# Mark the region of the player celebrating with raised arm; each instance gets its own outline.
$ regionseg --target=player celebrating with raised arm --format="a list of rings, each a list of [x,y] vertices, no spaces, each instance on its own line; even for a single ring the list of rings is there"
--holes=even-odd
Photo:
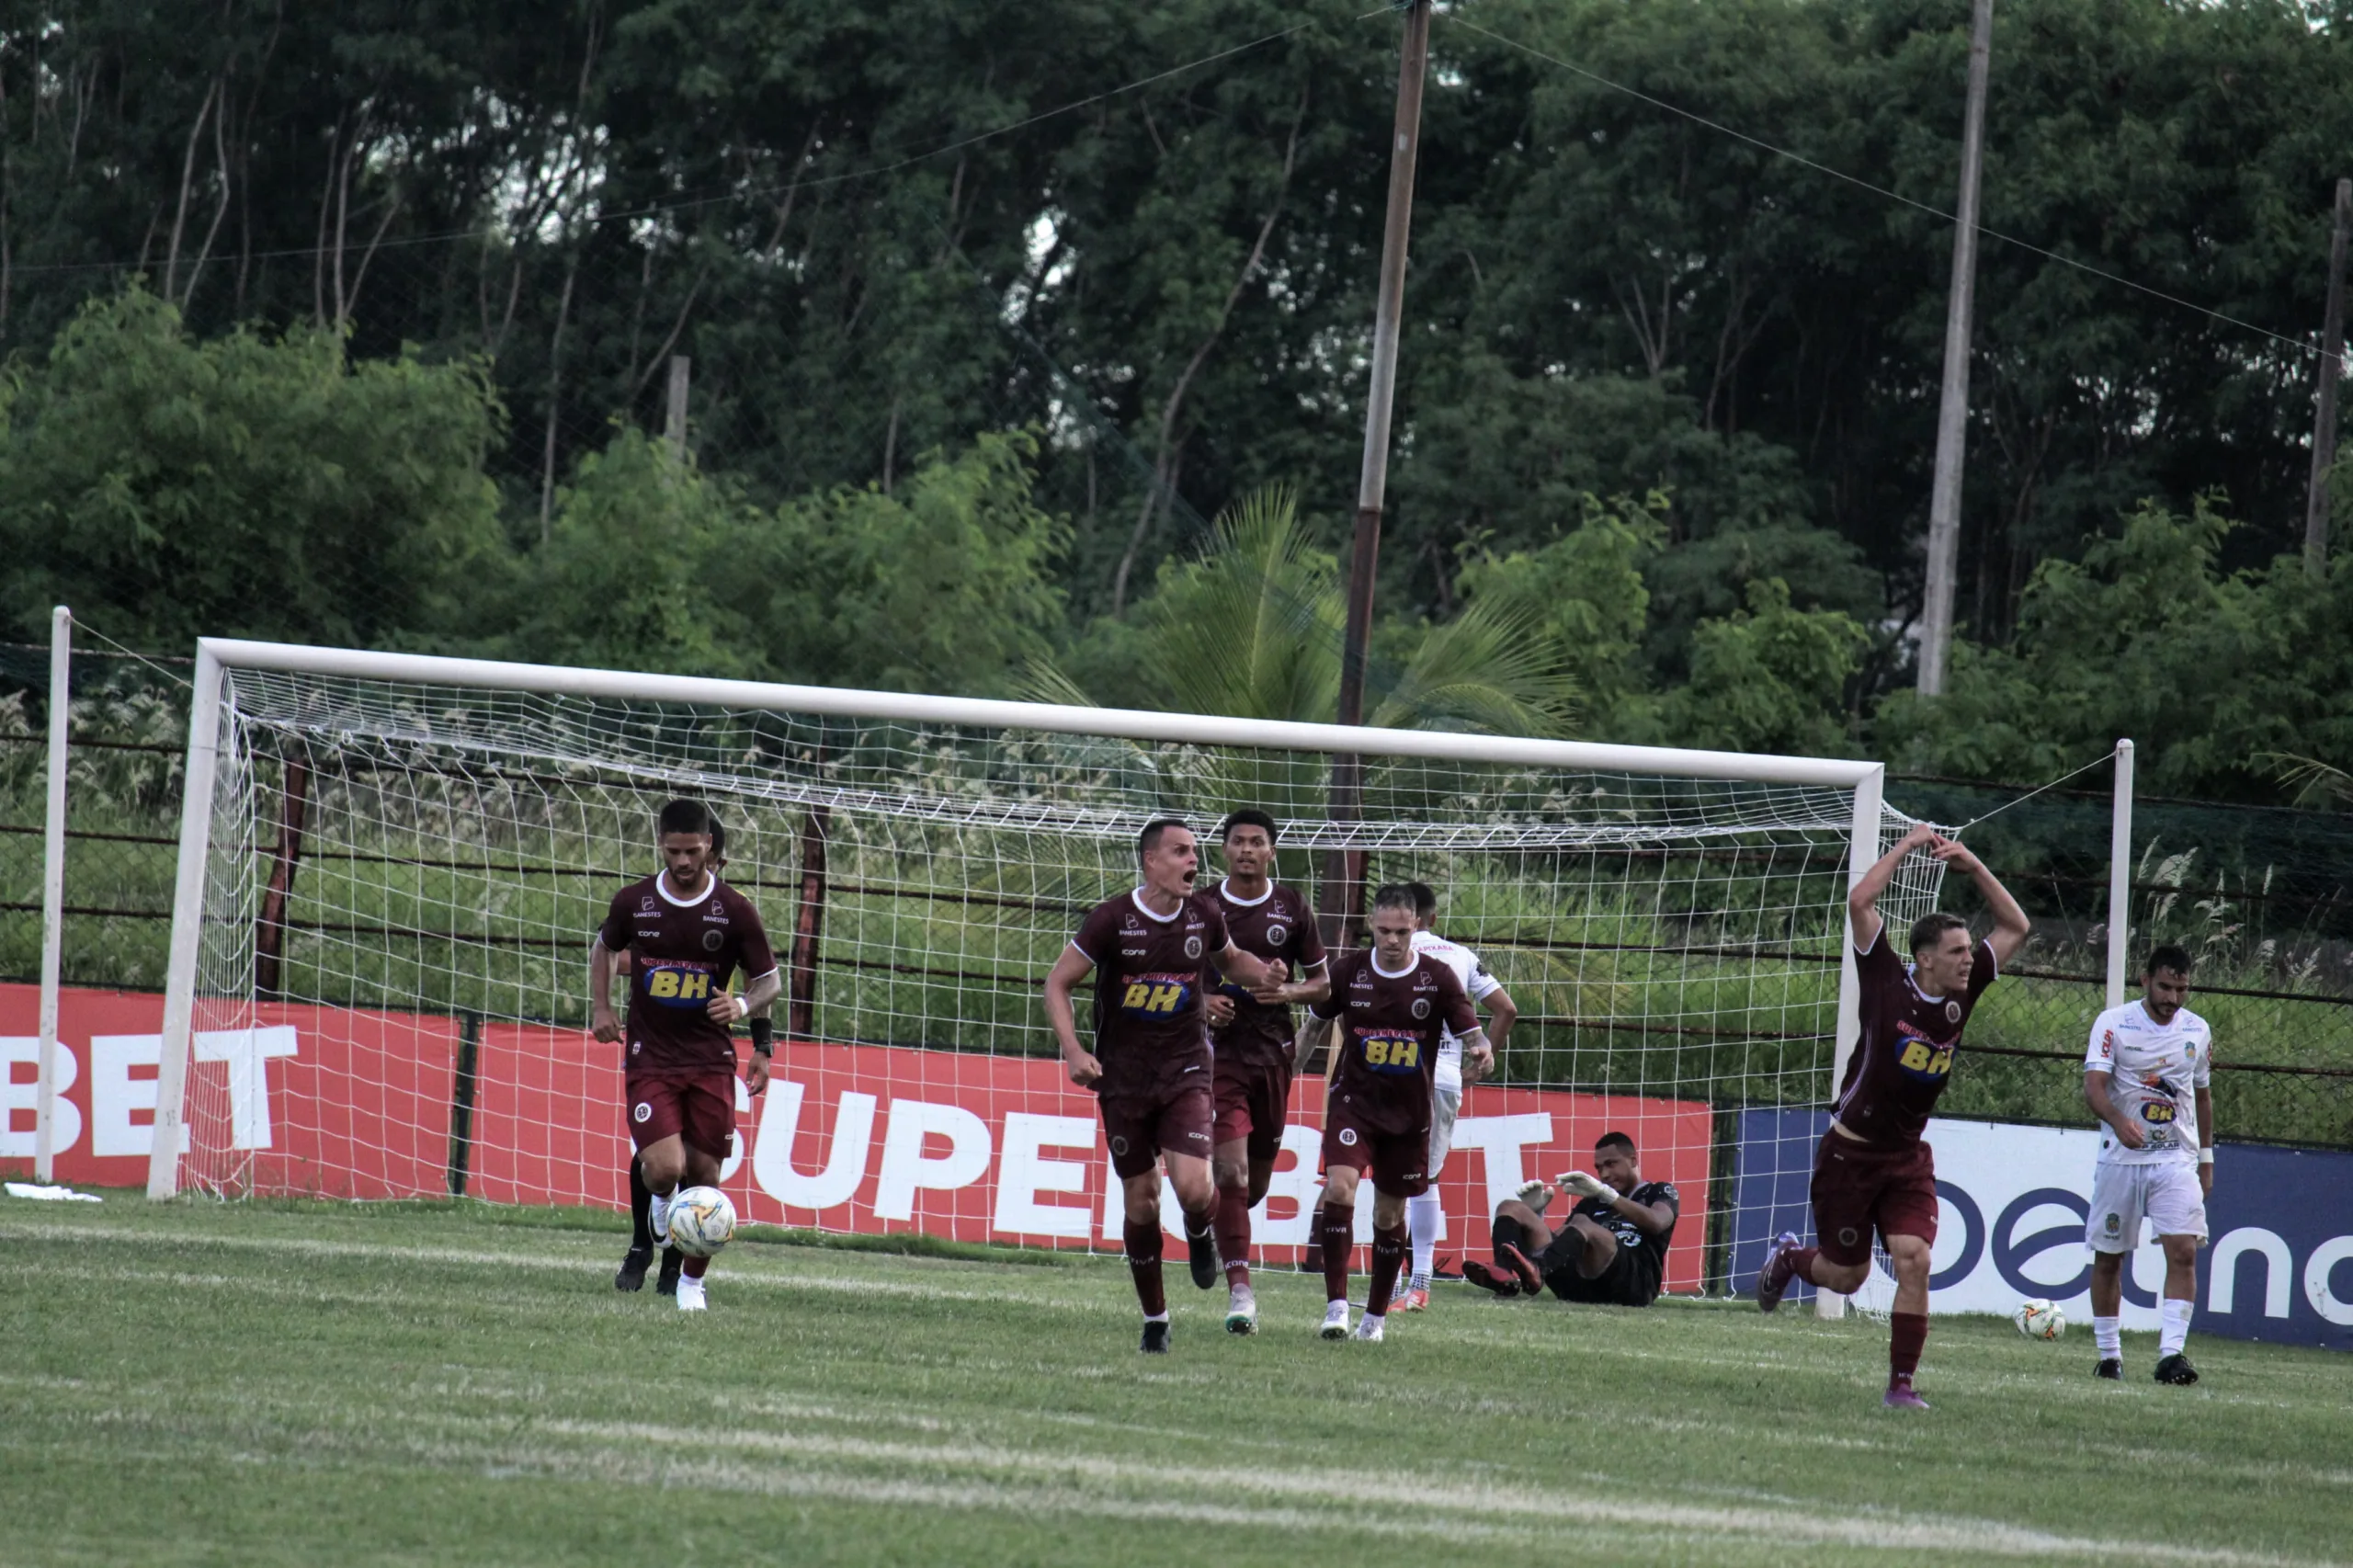
[[[1445,1033],[1461,1040],[1466,1069],[1483,1074],[1492,1052],[1461,983],[1439,958],[1413,951],[1417,909],[1410,888],[1392,883],[1375,891],[1371,949],[1345,954],[1332,965],[1330,995],[1312,1006],[1298,1045],[1303,1061],[1336,1029],[1323,1148],[1326,1188],[1317,1217],[1327,1290],[1327,1309],[1320,1333],[1325,1340],[1349,1335],[1347,1290],[1359,1174],[1370,1168],[1374,1190],[1372,1267],[1365,1314],[1355,1332],[1359,1341],[1381,1341],[1390,1299],[1405,1256],[1404,1215],[1407,1202],[1426,1188],[1437,1058]]]
[[[1139,835],[1142,884],[1094,908],[1081,924],[1044,983],[1045,1008],[1072,1082],[1096,1090],[1115,1172],[1123,1183],[1125,1251],[1144,1319],[1141,1350],[1165,1354],[1171,1335],[1161,1269],[1160,1165],[1163,1157],[1184,1214],[1192,1280],[1204,1290],[1217,1282],[1219,1271],[1212,1230],[1218,1197],[1210,1174],[1213,1123],[1212,1062],[1205,1001],[1209,964],[1255,992],[1271,993],[1281,976],[1233,942],[1214,899],[1195,892],[1199,849],[1190,828],[1174,819],[1154,819]],[[1097,970],[1095,989],[1096,1051],[1079,1042],[1072,997],[1074,987]]]
[[[1308,899],[1272,881],[1279,826],[1267,812],[1246,808],[1229,814],[1221,829],[1227,875],[1211,891],[1234,943],[1269,965],[1275,985],[1256,994],[1229,978],[1208,1000],[1214,1053],[1216,1240],[1229,1288],[1228,1331],[1246,1335],[1257,1331],[1256,1305],[1250,1278],[1251,1210],[1266,1195],[1281,1146],[1295,1066],[1292,1003],[1314,1003],[1329,994],[1325,954]]]
[[[673,799],[658,814],[657,831],[665,869],[617,892],[590,949],[592,1033],[603,1043],[620,1041],[625,1028],[611,1002],[611,983],[626,951],[631,982],[624,1062],[630,1130],[650,1199],[649,1234],[666,1236],[668,1199],[681,1186],[715,1185],[733,1136],[735,1058],[730,1025],[767,1009],[782,984],[758,912],[710,869],[710,818],[701,801]],[[704,1311],[706,1258],[688,1258],[676,1290],[680,1310]],[[746,1087],[756,1096],[767,1085],[767,1057],[756,1051],[745,1073]],[[728,994],[727,983],[739,968],[751,977],[742,996]]]
[[[1782,1233],[1756,1280],[1755,1294],[1763,1311],[1773,1312],[1793,1278],[1829,1290],[1850,1293],[1868,1278],[1873,1229],[1884,1241],[1898,1285],[1891,1319],[1891,1379],[1883,1402],[1889,1407],[1927,1409],[1912,1384],[1927,1333],[1928,1278],[1938,1212],[1932,1151],[1921,1133],[1949,1078],[1967,1017],[2001,967],[2022,945],[2031,926],[2021,907],[1972,851],[1924,824],[1915,825],[1850,888],[1848,909],[1860,991],[1860,1032],[1847,1065],[1829,1129],[1819,1145],[1810,1190],[1818,1245],[1801,1248],[1794,1233]],[[1994,915],[1995,931],[1972,945],[1965,921],[1949,913],[1932,913],[1913,925],[1910,967],[1896,956],[1875,905],[1904,858],[1923,846],[1949,867],[1969,873]]]
[[[1407,1205],[1413,1265],[1407,1286],[1394,1305],[1398,1312],[1426,1311],[1443,1213],[1438,1183],[1450,1146],[1466,1084],[1477,1080],[1462,1073],[1461,1040],[1449,1031],[1443,1039],[1434,1083],[1430,1143],[1426,1173],[1429,1186]],[[1417,927],[1412,950],[1438,958],[1452,971],[1474,1003],[1487,1009],[1490,1052],[1500,1052],[1518,1013],[1512,998],[1471,949],[1438,936],[1433,929],[1438,901],[1434,889],[1417,881],[1408,884],[1415,902]]]
[[[2120,1320],[2122,1276],[2128,1256],[2139,1244],[2144,1217],[2154,1225],[2166,1261],[2155,1381],[2177,1385],[2195,1384],[2200,1375],[2184,1352],[2194,1305],[2196,1252],[2208,1234],[2204,1199],[2211,1192],[2214,1153],[2211,1090],[2211,1035],[2208,1022],[2185,1006],[2191,960],[2184,949],[2167,944],[2151,951],[2143,972],[2143,997],[2101,1013],[2092,1024],[2085,1062],[2085,1099],[2103,1125],[2085,1240],[2094,1254],[2090,1290],[2099,1378],[2121,1380]]]

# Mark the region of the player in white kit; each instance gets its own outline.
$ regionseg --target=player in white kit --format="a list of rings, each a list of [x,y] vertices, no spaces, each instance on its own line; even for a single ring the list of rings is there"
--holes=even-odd
[[[1434,1085],[1427,1191],[1408,1200],[1408,1222],[1412,1249],[1412,1271],[1392,1311],[1426,1311],[1443,1211],[1438,1185],[1441,1168],[1449,1153],[1464,1086],[1461,1042],[1449,1032],[1443,1037]],[[1435,956],[1453,971],[1475,1005],[1490,1016],[1486,1032],[1490,1045],[1499,1053],[1518,1013],[1510,996],[1470,949],[1439,937],[1432,930],[1438,899],[1428,884],[1408,883],[1415,901],[1418,929],[1412,939],[1413,952]]]
[[[2206,1021],[2186,1006],[2190,956],[2178,946],[2159,946],[2148,955],[2143,998],[2101,1013],[2092,1025],[2085,1063],[2085,1098],[2103,1126],[2085,1239],[2094,1256],[2090,1289],[2099,1378],[2121,1379],[2120,1323],[2123,1270],[2141,1240],[2143,1218],[2155,1229],[2166,1258],[2155,1381],[2180,1386],[2197,1382],[2200,1375],[2184,1352],[2195,1296],[2195,1258],[2208,1231],[2204,1199],[2211,1188],[2214,1155],[2211,1095],[2211,1032]]]

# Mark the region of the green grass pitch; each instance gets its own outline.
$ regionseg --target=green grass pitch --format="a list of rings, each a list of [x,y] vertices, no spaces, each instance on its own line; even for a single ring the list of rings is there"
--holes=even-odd
[[[1882,1412],[1883,1330],[1727,1306],[1671,1303],[1641,1312],[1487,1301],[1451,1285],[1379,1347],[1315,1340],[1321,1282],[1290,1272],[1261,1274],[1264,1333],[1241,1340],[1221,1331],[1222,1292],[1196,1293],[1174,1267],[1175,1355],[1142,1358],[1124,1268],[1110,1261],[918,1256],[740,1240],[714,1268],[710,1313],[683,1319],[666,1299],[610,1289],[621,1236],[612,1221],[442,1207],[172,1203],[117,1194],[102,1206],[0,1202],[0,1560],[11,1563],[911,1563],[1224,1564],[1507,1560],[1532,1562],[2317,1562],[2353,1551],[2353,1358],[2193,1338],[2205,1382],[2187,1391],[2153,1385],[2154,1337],[2127,1336],[2128,1382],[2097,1382],[2081,1325],[2056,1346],[2027,1342],[2003,1322],[1939,1320],[1920,1377],[1932,1414]]]

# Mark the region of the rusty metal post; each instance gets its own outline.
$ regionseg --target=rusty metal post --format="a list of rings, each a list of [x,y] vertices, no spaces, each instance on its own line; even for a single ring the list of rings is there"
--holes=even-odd
[[[286,911],[300,855],[307,812],[309,769],[301,758],[290,756],[284,760],[280,818],[271,872],[257,926],[254,981],[256,996],[263,1000],[280,996]]]

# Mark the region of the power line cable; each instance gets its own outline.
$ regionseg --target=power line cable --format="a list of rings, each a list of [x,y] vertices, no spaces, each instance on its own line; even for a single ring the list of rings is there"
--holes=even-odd
[[[1609,89],[1777,156],[1946,222],[1958,222],[1957,215],[1813,159],[1617,81],[1469,20],[1453,9],[1438,13],[1452,24]],[[2321,351],[2312,345],[1991,228],[1979,223],[1978,233],[2277,342],[2303,356],[2316,357]]]

